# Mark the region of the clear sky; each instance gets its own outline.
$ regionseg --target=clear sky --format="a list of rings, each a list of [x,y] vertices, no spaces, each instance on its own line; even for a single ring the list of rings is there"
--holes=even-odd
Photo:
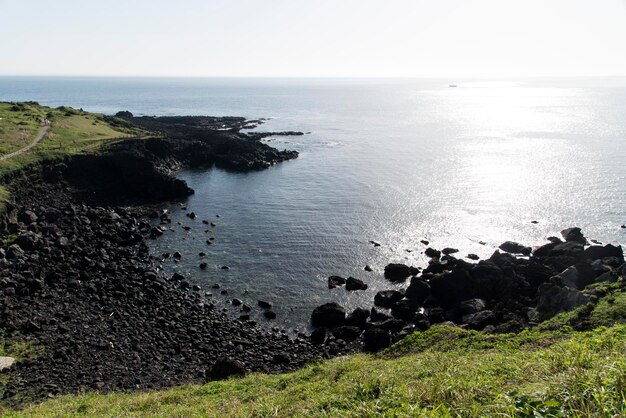
[[[0,0],[0,75],[128,75],[151,76],[380,76],[384,77],[457,76],[523,76],[626,75],[626,0],[262,0],[115,0],[101,1],[79,0]]]

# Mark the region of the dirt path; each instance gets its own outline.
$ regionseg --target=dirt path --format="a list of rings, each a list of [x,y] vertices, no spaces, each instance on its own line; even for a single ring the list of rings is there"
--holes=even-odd
[[[0,162],[22,154],[26,152],[35,146],[42,140],[50,125],[46,124],[40,128],[34,141],[25,147],[18,150],[12,153],[0,157]]]

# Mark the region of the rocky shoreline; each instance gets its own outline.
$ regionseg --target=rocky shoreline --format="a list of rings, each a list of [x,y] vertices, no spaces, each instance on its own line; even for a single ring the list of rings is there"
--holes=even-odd
[[[284,331],[263,329],[251,323],[227,316],[204,298],[202,290],[178,276],[166,277],[159,272],[144,240],[152,234],[147,209],[139,205],[183,198],[194,191],[172,175],[180,167],[209,167],[213,165],[237,171],[257,170],[297,157],[297,151],[279,151],[237,133],[236,127],[218,132],[195,126],[164,128],[163,136],[142,140],[126,140],[107,149],[101,154],[70,156],[61,161],[46,161],[10,174],[2,182],[11,190],[13,203],[8,206],[0,221],[0,234],[6,249],[0,249],[0,323],[5,338],[27,344],[30,354],[8,370],[8,383],[0,387],[0,398],[12,405],[62,394],[93,390],[145,390],[221,378],[253,371],[276,373],[291,370],[330,354],[311,344],[304,335],[289,339]],[[220,121],[227,125],[234,122],[227,119]]]
[[[408,334],[441,322],[491,332],[516,332],[563,310],[593,302],[598,295],[584,289],[592,282],[621,280],[626,272],[622,247],[589,245],[579,229],[563,230],[563,240],[552,237],[547,245],[533,249],[508,241],[487,260],[470,263],[454,257],[455,249],[425,250],[432,261],[424,268],[389,263],[384,272],[388,281],[409,283],[405,289],[378,292],[373,307],[359,308],[350,313],[331,301],[312,312],[313,334],[290,337],[283,330],[258,327],[243,314],[238,318],[225,314],[204,296],[205,290],[176,274],[168,278],[156,269],[161,257],[151,255],[145,240],[159,236],[150,223],[153,210],[141,205],[184,198],[194,191],[173,175],[180,167],[217,167],[238,171],[258,170],[298,157],[297,152],[275,150],[254,137],[239,132],[264,122],[233,118],[179,117],[136,117],[125,111],[115,123],[131,123],[160,134],[151,139],[123,141],[96,155],[77,155],[61,161],[44,162],[12,174],[3,181],[11,189],[14,203],[8,207],[0,222],[0,231],[7,250],[0,250],[0,325],[7,338],[29,344],[31,355],[12,366],[0,397],[12,405],[62,394],[86,391],[137,390],[156,389],[259,371],[274,373],[292,370],[320,359],[362,350],[379,351]],[[355,278],[329,277],[329,286],[356,291],[367,286]],[[270,313],[272,307],[260,301],[259,307]]]
[[[549,243],[533,248],[509,241],[503,242],[489,259],[471,263],[455,257],[456,249],[446,248],[440,251],[429,247],[423,252],[431,259],[425,269],[401,264],[388,264],[384,271],[385,279],[393,283],[408,282],[408,286],[401,290],[393,289],[380,291],[376,294],[371,308],[358,308],[348,314],[338,303],[330,302],[316,308],[310,317],[315,328],[310,341],[321,345],[339,340],[359,345],[366,351],[379,351],[415,331],[423,331],[435,324],[445,324],[494,333],[520,332],[556,315],[585,305],[591,310],[606,290],[587,286],[598,283],[620,283],[625,291],[626,268],[622,246],[601,245],[595,240],[588,241],[579,228],[573,227],[561,231],[562,238],[548,237]],[[327,285],[331,289],[345,285],[348,291],[362,289],[365,284],[359,279],[330,276]],[[584,320],[570,324],[578,329],[587,329]],[[471,260],[478,257],[467,255]]]

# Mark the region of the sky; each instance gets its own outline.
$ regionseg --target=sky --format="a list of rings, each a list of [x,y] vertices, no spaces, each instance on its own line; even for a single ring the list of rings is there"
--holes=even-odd
[[[0,75],[157,76],[308,77],[439,77],[575,76],[626,75],[626,0],[242,0],[120,0],[98,1],[76,0],[0,0]]]

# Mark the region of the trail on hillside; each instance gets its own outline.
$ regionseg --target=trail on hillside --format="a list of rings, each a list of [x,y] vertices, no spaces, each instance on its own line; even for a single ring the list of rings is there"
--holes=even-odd
[[[49,129],[50,125],[43,125],[39,130],[33,142],[32,142],[27,146],[7,155],[0,157],[0,162],[14,157],[22,154],[26,152],[38,144],[43,138],[48,129]]]

